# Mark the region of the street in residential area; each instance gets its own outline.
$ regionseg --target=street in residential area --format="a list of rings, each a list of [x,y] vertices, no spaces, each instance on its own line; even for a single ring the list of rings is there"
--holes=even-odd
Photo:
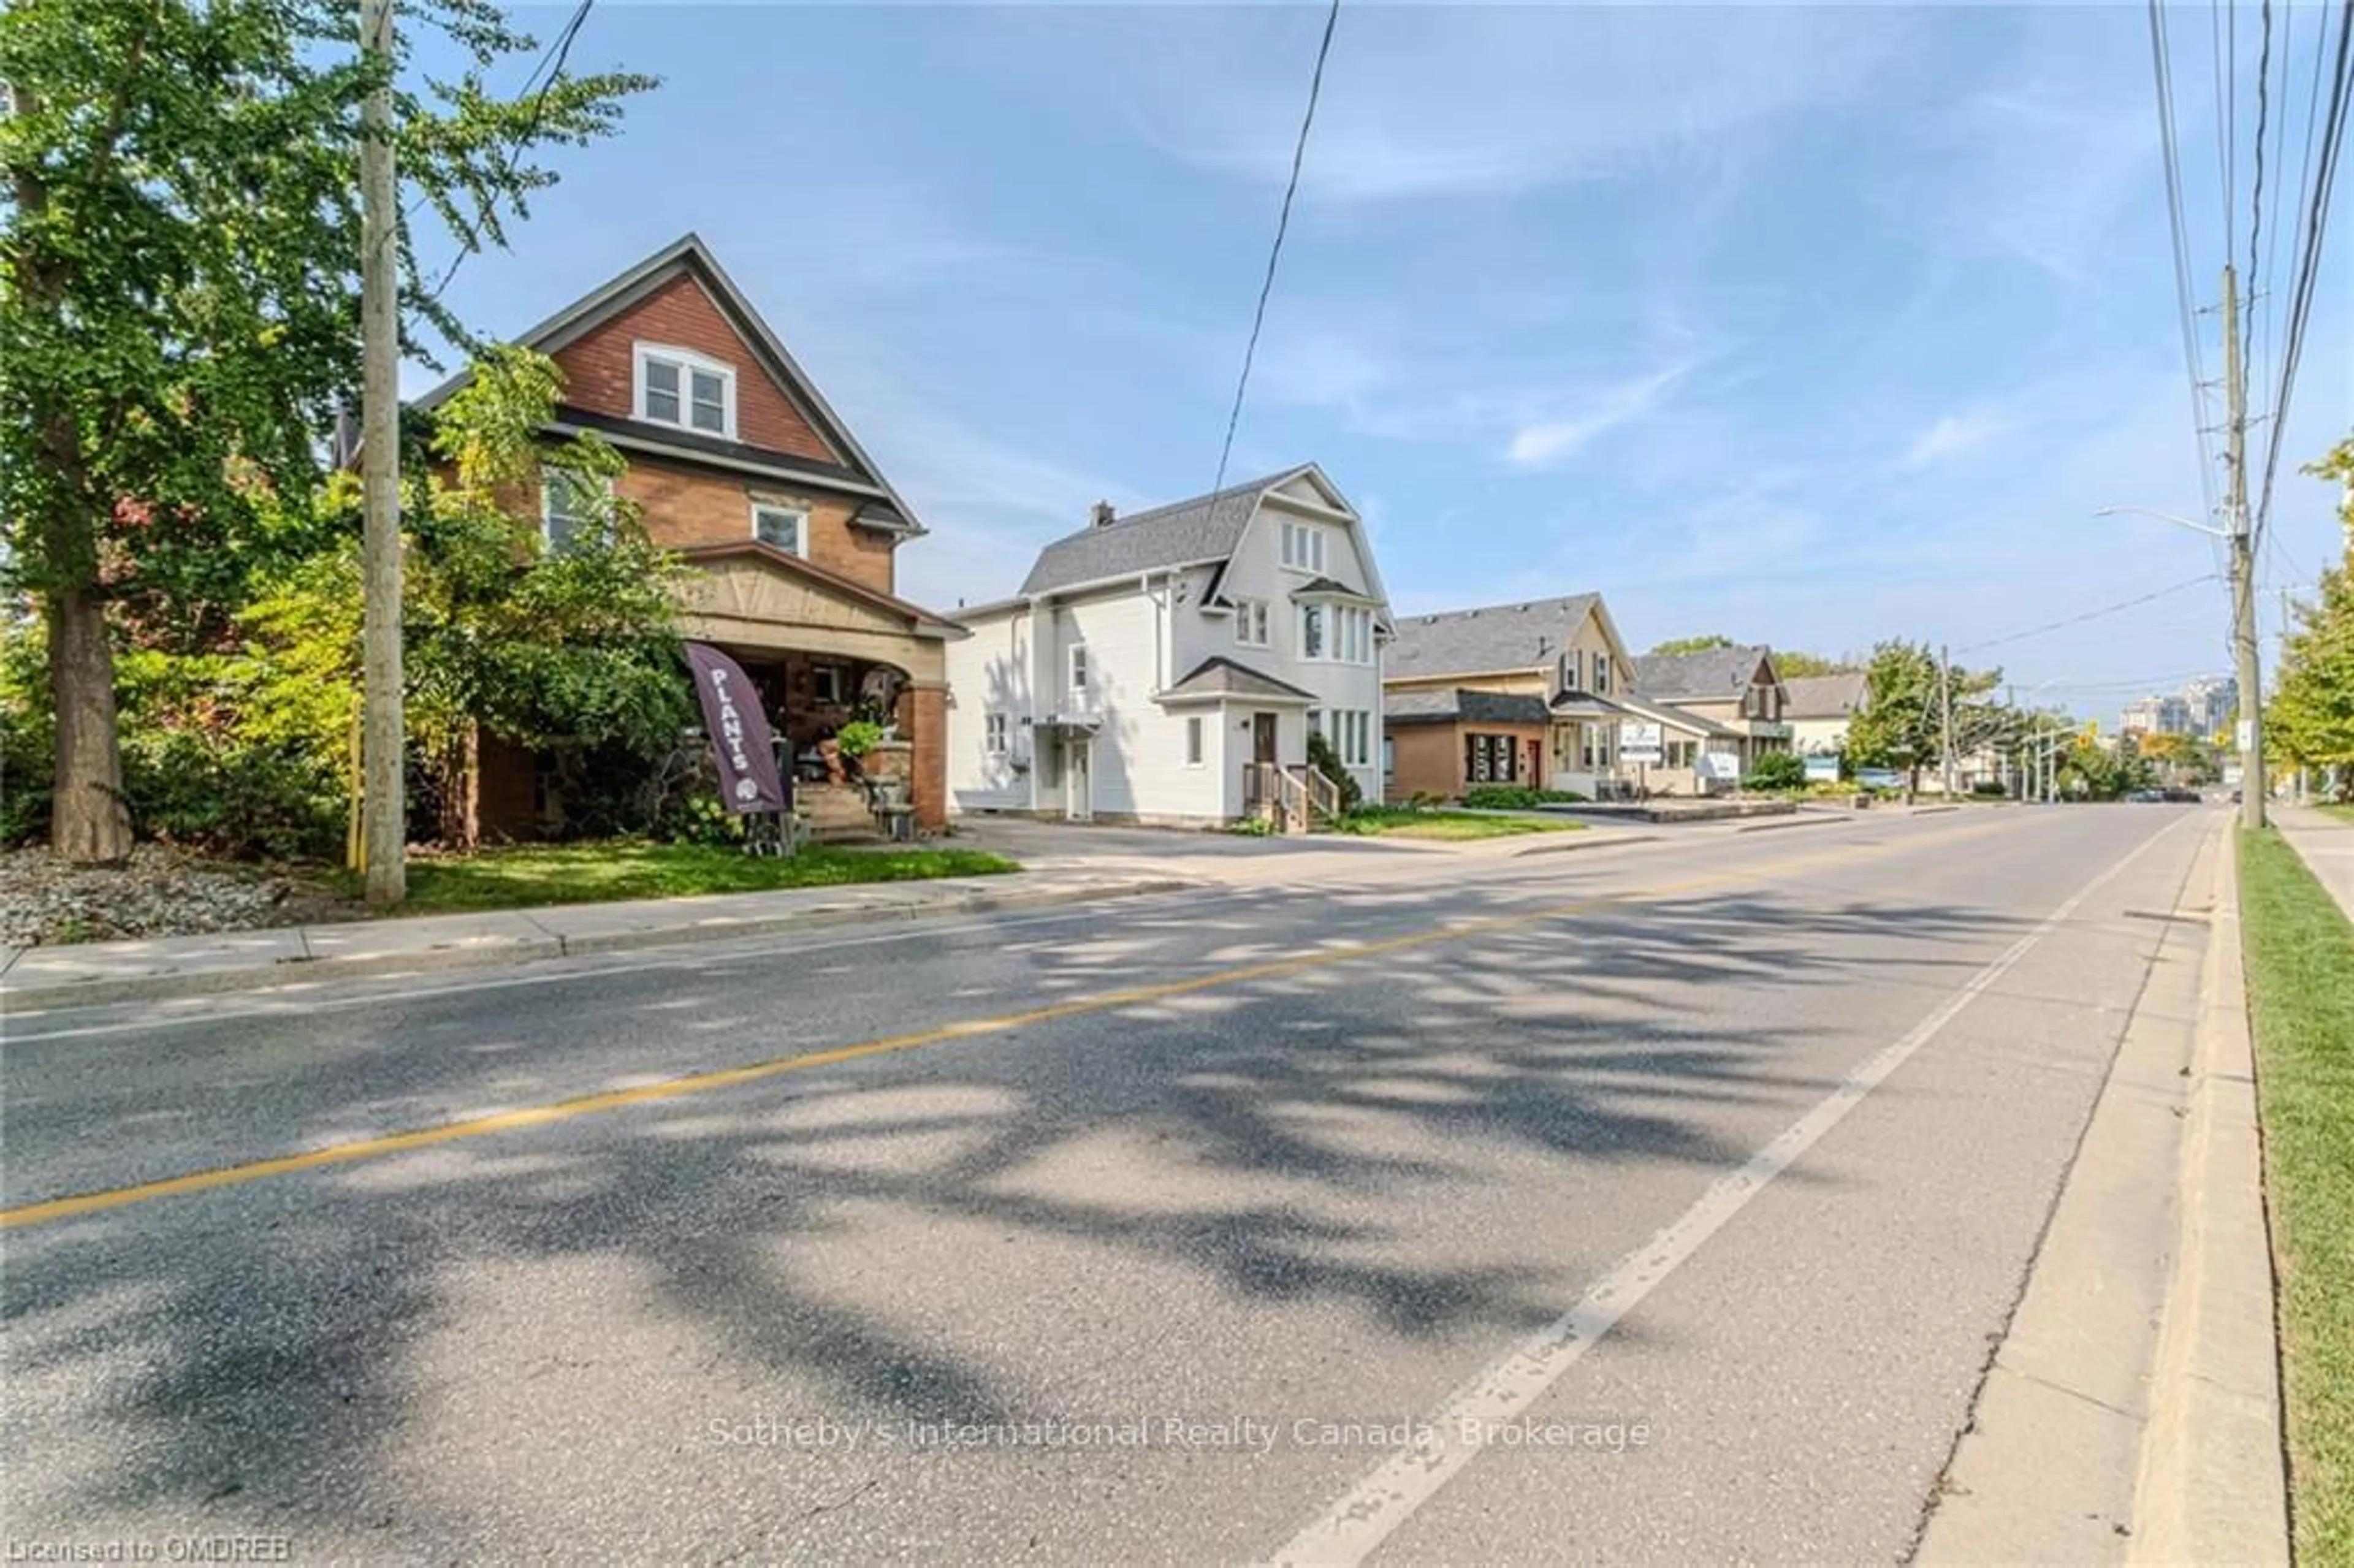
[[[2172,932],[2215,812],[2155,807],[1894,813],[1553,854],[1335,857],[1325,871],[1180,895],[538,965],[26,1015],[8,1027],[6,1518],[20,1541],[259,1537],[313,1560],[504,1558],[1522,1562],[1893,1561],[1920,1537],[2132,1015]]]

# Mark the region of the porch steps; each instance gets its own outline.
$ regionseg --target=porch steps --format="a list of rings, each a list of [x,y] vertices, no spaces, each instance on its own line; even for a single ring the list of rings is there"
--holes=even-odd
[[[882,837],[863,792],[854,787],[804,784],[798,788],[795,805],[810,821],[812,842],[830,844],[877,842]]]

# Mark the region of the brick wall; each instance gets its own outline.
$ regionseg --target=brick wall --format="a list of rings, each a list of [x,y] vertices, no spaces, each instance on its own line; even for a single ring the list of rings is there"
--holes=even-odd
[[[744,541],[751,536],[751,498],[802,507],[810,516],[809,558],[817,565],[861,585],[885,593],[895,593],[894,537],[849,525],[858,503],[633,455],[619,492],[642,508],[646,525],[654,542],[671,547]]]
[[[625,418],[634,417],[634,344],[643,342],[684,347],[736,367],[737,439],[753,446],[838,464],[847,460],[826,445],[789,397],[765,376],[752,352],[694,278],[682,275],[622,313],[588,333],[554,356],[567,377],[566,400],[595,411]]]
[[[943,687],[912,687],[901,695],[898,717],[900,733],[912,741],[912,799],[919,827],[931,832],[946,826],[947,690]]]

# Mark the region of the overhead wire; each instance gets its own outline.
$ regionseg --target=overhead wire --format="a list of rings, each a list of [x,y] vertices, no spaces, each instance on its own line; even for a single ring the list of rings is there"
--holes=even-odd
[[[2206,411],[2206,384],[2190,273],[2190,257],[2184,214],[2178,122],[2173,96],[2170,44],[2161,0],[2147,0],[2147,6],[2179,319],[2190,391],[2193,430],[2198,450],[2200,489],[2208,516],[2216,511],[2214,461]]]
[[[2341,0],[2328,106],[2322,118],[2304,195],[2306,209],[2302,240],[2294,274],[2265,445],[2266,450],[2253,528],[2259,542],[2266,534],[2302,351],[2318,284],[2320,260],[2326,243],[2336,175],[2345,139],[2349,97],[2354,97],[2354,0]]]
[[[1212,490],[1214,495],[1222,491],[1250,378],[1300,178],[1306,147],[1320,94],[1320,90],[1341,0],[1331,0],[1310,83],[1307,102],[1295,146],[1277,226],[1254,314]]]
[[[2217,574],[2211,571],[2139,596],[2062,619],[1979,641],[1953,651],[1956,653],[1974,652],[2008,644],[2119,613],[2154,601],[2199,585],[2218,580]]]

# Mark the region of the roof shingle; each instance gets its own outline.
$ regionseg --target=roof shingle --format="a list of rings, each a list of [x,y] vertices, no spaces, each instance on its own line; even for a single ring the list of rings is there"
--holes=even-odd
[[[1760,662],[1769,656],[1770,650],[1763,644],[1713,649],[1683,654],[1639,656],[1636,661],[1635,682],[1637,690],[1648,697],[1669,701],[1707,701],[1734,699],[1747,686]]]
[[[1397,619],[1394,641],[1384,660],[1386,673],[1398,679],[1527,670],[1549,665],[1560,653],[1600,596],[1591,593]]]
[[[1018,591],[1023,596],[1052,593],[1085,584],[1199,562],[1221,561],[1233,554],[1264,492],[1299,471],[1293,469],[1232,486],[1217,493],[1164,505],[1099,526],[1091,526],[1045,545]]]

